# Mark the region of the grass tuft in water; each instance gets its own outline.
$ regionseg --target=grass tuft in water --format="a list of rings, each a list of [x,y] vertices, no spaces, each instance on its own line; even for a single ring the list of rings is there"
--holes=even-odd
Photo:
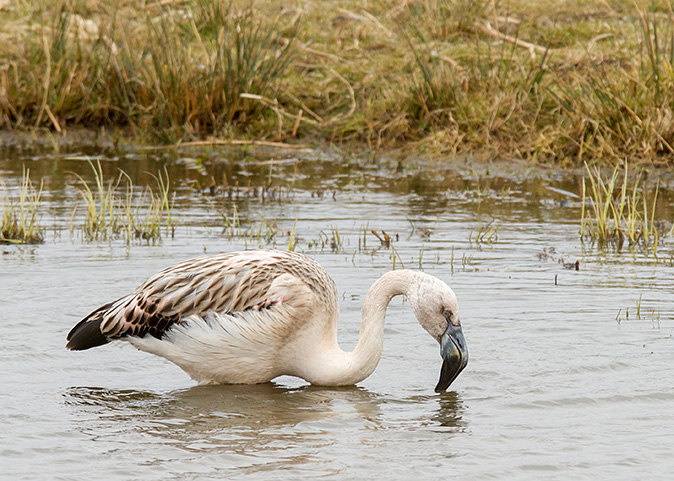
[[[490,245],[498,241],[498,226],[495,222],[495,220],[491,220],[488,224],[484,225],[480,225],[475,233],[474,242],[479,246],[482,244],[486,244]],[[469,236],[469,243],[472,243],[473,237],[472,231]]]
[[[148,186],[140,192],[135,188],[129,176],[121,170],[118,178],[105,181],[101,163],[89,162],[94,175],[94,188],[80,176],[75,174],[80,184],[78,188],[85,205],[85,211],[81,226],[83,239],[87,241],[108,241],[121,238],[129,245],[134,239],[154,243],[162,239],[162,227],[168,235],[174,236],[176,223],[172,214],[175,196],[170,192],[168,172],[153,176],[157,183],[157,194]],[[75,227],[76,207],[71,218],[71,233]],[[125,183],[125,195],[121,197],[119,192],[124,181]]]
[[[655,221],[655,214],[659,187],[657,183],[649,199],[648,191],[641,181],[641,173],[630,181],[629,165],[625,162],[621,171],[620,166],[615,168],[610,177],[604,177],[598,167],[591,168],[585,164],[588,175],[589,188],[584,178],[582,186],[582,205],[580,235],[582,240],[589,240],[601,246],[611,245],[619,249],[626,245],[643,249],[646,253],[651,252],[656,255],[659,239],[667,234],[659,229]]]
[[[297,232],[296,228],[297,220],[289,230],[279,227],[277,219],[269,219],[259,214],[257,221],[241,216],[235,203],[230,215],[220,209],[218,211],[224,222],[222,234],[230,240],[234,239],[243,240],[246,246],[254,245],[260,248],[264,247],[277,246],[277,240],[282,237],[288,236],[288,244],[285,246],[290,252],[298,248],[300,237]]]
[[[89,162],[94,174],[95,185],[93,189],[81,176],[75,174],[80,183],[79,190],[85,205],[85,216],[81,228],[84,238],[89,241],[104,240],[118,233],[119,212],[115,207],[116,200],[115,193],[123,175],[119,176],[115,182],[109,181],[106,186],[100,162],[95,163]]]
[[[42,243],[44,239],[42,230],[38,221],[38,213],[42,192],[43,184],[37,190],[30,179],[30,171],[24,167],[21,182],[17,189],[17,196],[10,196],[8,187],[3,183],[4,199],[2,206],[2,215],[0,219],[0,244],[35,244]]]
[[[172,215],[175,196],[170,193],[168,172],[165,168],[164,174],[153,175],[157,185],[157,194],[154,193],[151,187],[147,186],[136,203],[135,215],[132,216],[133,222],[128,225],[133,226],[133,231],[135,238],[154,242],[161,239],[161,230],[163,225],[169,235],[173,238],[175,235],[176,222]],[[131,203],[133,195],[133,189],[131,184],[131,180],[127,176],[129,188],[127,191],[127,207]]]

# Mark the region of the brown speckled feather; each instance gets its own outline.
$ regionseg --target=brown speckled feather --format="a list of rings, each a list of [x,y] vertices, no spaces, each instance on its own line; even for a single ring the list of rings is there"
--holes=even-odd
[[[132,293],[97,309],[75,326],[67,336],[68,342],[67,347],[74,350],[87,349],[121,337],[150,335],[160,338],[174,324],[191,315],[201,315],[211,312],[234,315],[247,310],[259,310],[269,308],[281,300],[273,298],[269,291],[275,279],[284,274],[290,274],[296,282],[307,286],[324,306],[337,306],[337,297],[334,282],[323,268],[316,262],[301,254],[282,251],[246,251],[194,258],[167,268],[147,280]],[[283,303],[292,303],[293,299],[283,299]]]

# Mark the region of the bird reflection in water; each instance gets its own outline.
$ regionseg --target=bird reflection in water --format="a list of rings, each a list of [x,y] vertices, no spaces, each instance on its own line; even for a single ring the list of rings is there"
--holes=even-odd
[[[185,390],[166,392],[106,389],[91,387],[73,387],[64,392],[64,402],[77,431],[92,440],[105,440],[113,445],[120,444],[131,448],[138,457],[160,459],[185,459],[174,450],[199,457],[216,453],[218,465],[237,470],[272,470],[276,465],[312,466],[326,473],[341,469],[347,460],[339,457],[348,452],[348,463],[353,462],[354,443],[370,447],[362,453],[366,460],[372,451],[394,449],[406,436],[403,431],[424,431],[442,441],[465,430],[464,406],[460,395],[452,391],[438,395],[397,396],[393,393],[379,394],[360,387],[325,388],[313,386],[291,387],[268,383],[259,385],[231,385],[197,386]],[[401,433],[391,438],[393,431]],[[444,456],[456,455],[448,452]]]
[[[162,393],[144,391],[107,389],[92,387],[73,387],[64,392],[65,404],[74,409],[80,429],[85,432],[97,431],[96,426],[112,429],[110,421],[117,426],[110,435],[132,429],[142,433],[160,437],[170,444],[190,450],[227,445],[234,450],[243,449],[254,442],[256,450],[278,441],[279,431],[299,442],[302,437],[312,436],[330,429],[329,425],[322,428],[295,430],[295,426],[303,422],[343,421],[351,419],[361,419],[375,428],[381,425],[381,396],[359,387],[322,388],[309,385],[293,388],[268,383],[257,385],[231,385],[197,386],[185,390]]]
[[[463,431],[466,425],[462,418],[464,409],[463,403],[459,394],[453,391],[449,391],[441,394],[437,399],[439,406],[437,411],[432,418],[437,424],[445,428],[452,428],[449,430]]]

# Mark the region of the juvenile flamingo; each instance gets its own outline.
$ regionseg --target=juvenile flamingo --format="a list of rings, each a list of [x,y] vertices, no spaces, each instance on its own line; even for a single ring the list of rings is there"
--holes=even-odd
[[[235,252],[195,258],[164,269],[139,286],[134,292],[98,308],[73,327],[67,336],[67,350],[83,350],[102,345],[114,340],[126,340],[137,348],[163,357],[175,363],[200,384],[247,384],[264,383],[282,375],[297,376],[313,384],[328,386],[351,385],[369,377],[381,359],[386,309],[391,299],[398,295],[406,295],[421,326],[440,344],[443,361],[436,392],[445,391],[468,363],[468,354],[460,322],[458,303],[455,294],[444,282],[430,275],[409,270],[395,270],[382,275],[370,288],[363,304],[359,339],[352,353],[341,350],[337,341],[339,310],[337,291],[334,281],[316,261],[300,253],[269,250]]]

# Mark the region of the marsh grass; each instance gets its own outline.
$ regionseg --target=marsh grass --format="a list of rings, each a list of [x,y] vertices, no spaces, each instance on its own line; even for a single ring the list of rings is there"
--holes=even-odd
[[[537,59],[522,57],[517,45],[504,42],[497,45],[475,34],[476,25],[481,25],[486,6],[484,2],[478,2],[468,10],[459,2],[438,2],[438,8],[429,10],[418,16],[412,16],[410,22],[415,33],[416,42],[405,36],[421,76],[411,81],[406,106],[413,115],[416,128],[426,132],[443,132],[443,142],[449,141],[448,150],[459,151],[470,145],[475,148],[482,146],[489,148],[509,139],[523,138],[536,127],[544,102],[550,105],[550,100],[541,95],[540,85],[547,72],[548,51],[544,51]],[[463,66],[451,56],[448,42],[443,37],[465,37],[467,51],[462,52],[463,56],[470,55],[469,65]],[[445,26],[440,35],[427,25],[428,14],[433,20],[431,26],[454,25],[448,32]],[[427,33],[423,33],[425,24]]]
[[[162,239],[162,232],[174,237],[176,222],[172,214],[174,205],[174,195],[170,190],[167,170],[153,177],[157,184],[157,194],[148,186],[141,190],[135,188],[129,176],[121,170],[115,179],[105,180],[100,162],[89,162],[93,173],[94,181],[92,185],[79,175],[74,174],[78,181],[78,189],[85,206],[83,219],[80,228],[83,239],[90,242],[97,241],[110,241],[120,238],[128,244],[135,240],[145,241],[153,244]],[[74,207],[70,228],[71,232],[75,231],[78,207]]]
[[[247,124],[250,118],[258,115],[266,108],[261,100],[275,96],[273,85],[277,78],[284,72],[292,58],[292,42],[282,43],[274,22],[264,23],[262,15],[256,14],[252,6],[239,10],[229,4],[200,0],[187,26],[176,15],[163,15],[160,22],[150,22],[150,45],[152,45],[153,85],[152,95],[156,98],[154,105],[156,114],[155,128],[166,131],[183,124],[194,134],[221,130],[235,123]]]
[[[10,190],[3,182],[4,199],[2,206],[2,217],[0,217],[0,244],[35,244],[42,243],[44,239],[43,230],[39,223],[38,213],[40,206],[43,185],[41,181],[39,188],[35,188],[30,178],[30,171],[24,167],[20,184],[17,188]]]
[[[295,221],[289,235],[288,247],[287,250],[289,251],[293,251],[297,248],[298,244],[298,240],[296,237],[296,232],[297,220],[295,220]]]
[[[633,319],[638,321],[650,318],[652,328],[657,329],[661,328],[660,321],[661,314],[659,307],[656,309],[654,308],[650,310],[650,314],[642,308],[642,295],[641,293],[635,303],[634,310]],[[630,320],[630,308],[628,306],[623,310],[622,308],[618,310],[616,317],[617,324],[621,324],[623,320],[628,321]]]
[[[95,186],[90,186],[79,174],[74,174],[79,181],[78,189],[85,206],[85,216],[81,228],[84,238],[90,241],[105,240],[119,232],[119,211],[117,203],[116,191],[123,176],[121,172],[116,181],[108,181],[106,186],[100,162],[95,163],[89,162],[94,174]],[[71,233],[73,228],[71,223]]]
[[[405,267],[404,263],[400,254],[395,248],[393,244],[391,244],[390,247],[390,256],[392,263],[392,270],[396,270],[398,263],[400,264],[400,268],[405,269]]]
[[[478,246],[485,244],[491,245],[498,241],[498,225],[494,219],[488,223],[480,225],[475,232],[474,237],[472,230],[469,236],[469,243],[475,242]]]
[[[279,226],[277,219],[270,219],[258,214],[257,219],[252,219],[246,216],[241,216],[235,203],[231,209],[230,214],[222,210],[218,210],[223,222],[222,234],[229,240],[234,240],[243,241],[246,246],[266,247],[280,245],[280,239],[287,236],[288,242],[286,246],[288,250],[294,250],[299,246],[300,237],[296,230],[296,220],[291,229],[286,229]]]
[[[13,3],[3,14],[7,19],[5,31],[0,34],[0,128],[49,128],[60,133],[71,127],[120,127],[133,134],[169,144],[214,136],[281,140],[308,137],[334,142],[360,142],[374,148],[407,145],[424,153],[467,153],[487,157],[519,157],[582,166],[584,161],[618,163],[623,159],[669,163],[674,156],[674,17],[667,2],[619,2],[562,0],[558,2],[431,0],[393,3],[344,0],[283,5],[267,0],[207,0],[142,4],[128,0],[61,1],[50,4],[29,0]]]
[[[162,229],[173,238],[175,234],[176,221],[173,216],[173,212],[175,197],[170,191],[168,173],[165,169],[163,174],[153,175],[157,185],[156,194],[150,186],[146,186],[139,196],[135,196],[131,181],[126,174],[127,182],[127,199],[124,208],[127,220],[126,228],[127,235],[133,233],[133,237],[147,241],[154,242],[162,238]],[[135,207],[132,214],[129,206],[135,199]]]
[[[674,68],[674,16],[658,14],[658,7],[653,3],[647,8],[635,3],[627,24],[607,32],[584,32],[594,35],[588,44],[574,38],[565,38],[564,43],[576,42],[575,48],[564,47],[546,27],[535,33],[520,19],[523,7],[516,2],[503,7],[514,11],[503,11],[479,2],[467,13],[462,2],[446,0],[432,3],[439,6],[423,12],[414,22],[417,42],[405,35],[420,74],[412,84],[407,106],[415,115],[417,128],[431,133],[453,151],[488,148],[498,154],[504,151],[526,158],[545,158],[581,164],[584,159],[616,160],[627,155],[637,159],[660,159],[672,156],[674,136]],[[441,23],[451,27],[442,31],[445,38],[472,40],[472,46],[457,52],[432,29]],[[601,40],[608,47],[597,56],[589,54]],[[530,38],[533,33],[540,37],[536,44],[522,40],[524,36]],[[623,40],[622,47],[608,40],[615,35]],[[576,29],[592,27],[579,22]],[[501,24],[500,30],[492,27],[490,23]],[[502,39],[500,44],[494,44],[493,37]]]
[[[29,5],[36,15],[45,14],[43,21],[36,24],[36,35],[26,36],[24,50],[0,52],[0,84],[5,95],[0,95],[0,127],[47,126],[60,132],[69,125],[129,127],[137,132],[150,131],[159,140],[170,141],[176,137],[220,133],[238,125],[247,126],[269,109],[258,100],[243,98],[244,94],[265,98],[275,97],[277,79],[283,74],[293,57],[293,25],[279,27],[274,20],[256,11],[253,6],[239,7],[229,2],[200,0],[189,5],[144,8],[124,2],[97,1],[88,8],[77,2],[64,0],[43,11],[37,2]]]
[[[343,248],[343,241],[342,236],[340,236],[339,230],[337,226],[331,226],[330,233],[330,247],[333,252],[340,252]]]
[[[343,238],[340,234],[338,228],[335,226],[331,226],[329,233],[323,230],[319,231],[318,236],[308,241],[307,246],[308,249],[316,251],[322,251],[329,248],[332,253],[339,253],[343,252],[344,246],[344,242]],[[359,248],[356,252],[360,251],[360,244]],[[359,242],[360,240],[360,234],[359,236]]]
[[[392,238],[389,234],[382,230],[380,234],[377,230],[371,228],[370,232],[377,238],[380,243],[380,246],[386,248],[390,248],[392,244],[393,239]]]
[[[637,248],[656,254],[659,241],[666,233],[659,229],[655,219],[659,188],[657,184],[650,193],[641,179],[641,173],[634,177],[630,172],[626,161],[622,167],[616,167],[610,176],[604,176],[599,168],[586,166],[588,181],[582,180],[582,202],[580,235],[582,240],[588,240],[601,246],[614,246],[620,250],[626,243],[629,248]]]
[[[237,206],[235,204],[232,209],[231,216],[226,213],[227,212],[220,211],[220,214],[224,222],[224,225],[222,233],[230,239],[242,236],[242,228],[240,218],[238,212]]]

